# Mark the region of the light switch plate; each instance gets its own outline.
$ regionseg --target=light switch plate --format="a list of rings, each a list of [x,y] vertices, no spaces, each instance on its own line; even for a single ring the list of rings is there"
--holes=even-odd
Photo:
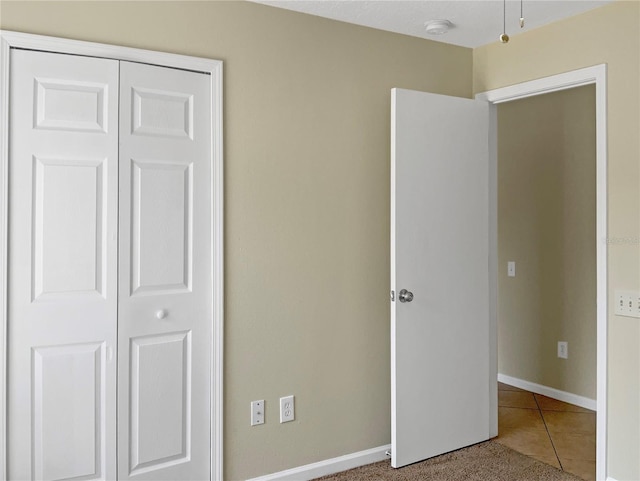
[[[616,290],[614,294],[614,312],[616,315],[628,317],[640,318],[640,291],[630,291]]]
[[[568,342],[566,341],[558,341],[557,352],[557,357],[560,358],[564,359],[568,359]]]
[[[508,261],[508,265],[507,270],[509,278],[510,277],[515,277],[516,273],[516,265],[515,261]]]

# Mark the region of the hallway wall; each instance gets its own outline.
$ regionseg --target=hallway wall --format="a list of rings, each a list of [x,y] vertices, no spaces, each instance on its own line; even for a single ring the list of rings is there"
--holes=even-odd
[[[595,85],[581,87],[505,103],[498,106],[498,372],[513,377],[593,399],[596,395],[596,296],[596,152]],[[557,358],[557,341],[568,341],[569,359]],[[507,261],[516,261],[516,277],[507,277]]]

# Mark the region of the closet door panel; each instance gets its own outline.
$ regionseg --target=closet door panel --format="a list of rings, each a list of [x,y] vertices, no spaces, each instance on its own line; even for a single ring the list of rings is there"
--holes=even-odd
[[[150,467],[157,468],[163,464],[175,462],[185,462],[190,450],[190,427],[191,411],[190,386],[191,332],[182,332],[136,338],[131,340],[131,424],[132,428],[131,437],[132,469],[134,473]],[[162,402],[156,402],[155,396],[159,391],[164,393]]]
[[[8,381],[7,460],[9,480],[115,479],[115,453],[116,379],[117,249],[118,61],[30,51],[12,50],[10,87],[9,216]]]
[[[103,228],[108,202],[105,197],[107,193],[103,188],[105,163],[104,159],[39,158],[34,156],[33,161],[33,273],[33,300],[56,299],[65,294],[74,297],[105,296],[103,275],[107,273],[106,256],[107,232]]]
[[[132,186],[131,190],[132,210],[131,255],[132,295],[158,295],[181,292],[186,293],[191,289],[192,257],[193,183],[193,162],[175,161],[155,161],[133,160],[131,164]]]
[[[62,346],[33,348],[33,389],[34,479],[72,479],[80,477],[93,480],[102,458],[101,442],[104,438],[104,376],[103,343],[84,343]],[[73,392],[73,398],[68,397]]]
[[[211,226],[210,81],[206,74],[121,62],[120,93],[120,179],[119,392],[118,444],[119,456],[119,479],[179,480],[202,480],[210,477],[210,398],[212,301]]]

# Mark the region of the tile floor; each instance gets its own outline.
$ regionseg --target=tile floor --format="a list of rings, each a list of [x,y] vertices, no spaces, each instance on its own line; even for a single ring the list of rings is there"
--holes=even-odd
[[[520,452],[563,470],[574,474],[588,481],[595,481],[595,465],[596,443],[595,438],[596,412],[504,384],[498,383],[499,434],[495,441]]]

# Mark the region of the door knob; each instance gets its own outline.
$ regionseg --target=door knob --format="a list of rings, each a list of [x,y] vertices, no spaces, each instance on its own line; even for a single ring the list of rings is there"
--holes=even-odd
[[[168,311],[165,309],[159,309],[156,313],[156,315],[157,319],[161,319],[159,320],[166,318],[168,314]]]
[[[405,289],[403,289],[399,292],[398,299],[403,303],[412,301],[414,297],[413,293]]]

